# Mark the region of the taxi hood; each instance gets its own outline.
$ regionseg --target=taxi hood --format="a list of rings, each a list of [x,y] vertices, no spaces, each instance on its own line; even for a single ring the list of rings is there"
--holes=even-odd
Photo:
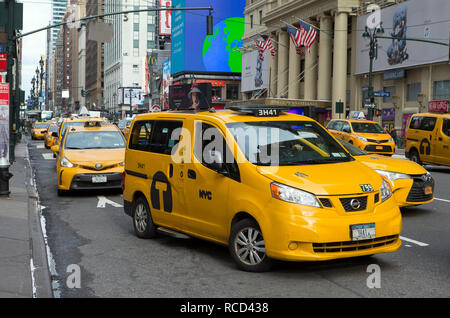
[[[380,140],[388,140],[392,137],[389,134],[385,133],[361,133],[355,132],[356,135],[367,139]]]
[[[393,158],[380,155],[362,155],[353,157],[358,161],[366,165],[373,169],[383,170],[393,172],[401,173],[411,175],[419,175],[426,174],[427,170],[420,165],[416,163],[406,159],[397,158]]]
[[[364,193],[360,185],[365,185],[370,184],[376,192],[382,185],[382,179],[380,175],[367,166],[357,161],[325,164],[288,166],[257,166],[258,172],[274,181],[318,195],[328,196],[329,195],[350,195]]]
[[[64,154],[67,159],[74,163],[93,163],[91,162],[100,163],[113,163],[120,162],[124,161],[125,155],[125,148],[119,148],[115,149],[83,149],[65,150]]]

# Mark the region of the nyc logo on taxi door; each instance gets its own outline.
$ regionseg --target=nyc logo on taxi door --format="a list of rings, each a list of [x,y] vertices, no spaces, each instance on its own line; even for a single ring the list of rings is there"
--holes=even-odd
[[[173,204],[172,200],[172,196],[171,185],[166,175],[163,172],[159,171],[154,175],[151,187],[150,192],[152,207],[157,210],[162,210],[166,212],[171,213]]]

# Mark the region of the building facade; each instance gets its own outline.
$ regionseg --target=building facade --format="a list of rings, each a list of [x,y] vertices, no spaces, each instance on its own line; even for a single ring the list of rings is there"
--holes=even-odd
[[[155,33],[157,20],[155,11],[148,11],[108,17],[105,21],[113,24],[114,31],[114,35],[111,43],[104,43],[104,99],[106,111],[113,113],[119,112],[123,115],[130,110],[130,106],[129,102],[119,95],[125,90],[143,91],[145,83],[145,61],[148,53],[151,53],[156,47],[156,42]],[[124,10],[136,10],[150,8],[156,8],[157,4],[155,0],[143,1],[145,0],[134,0],[125,4],[121,1],[115,0],[105,0],[105,13],[117,12]],[[143,102],[143,94],[141,93],[141,99]]]
[[[411,1],[395,0],[384,0],[368,2],[356,0],[248,0],[245,12],[246,26],[244,41],[247,50],[256,50],[253,39],[260,34],[269,35],[277,51],[276,58],[269,57],[269,86],[263,96],[278,101],[273,104],[295,106],[310,106],[316,110],[316,118],[323,123],[332,118],[345,117],[349,111],[358,110],[367,112],[363,105],[367,97],[369,78],[368,71],[356,74],[357,58],[369,60],[368,41],[362,37],[364,27],[357,29],[358,18],[371,13],[368,9],[369,4],[377,3],[382,10],[391,6],[409,5]],[[448,62],[429,63],[423,58],[423,63],[412,67],[396,68],[373,72],[373,91],[390,91],[390,97],[376,99],[377,108],[390,114],[394,111],[395,115],[388,120],[382,116],[374,118],[382,123],[389,121],[390,127],[396,129],[399,136],[403,134],[408,115],[427,110],[429,101],[437,99],[450,99],[450,67]],[[302,55],[296,54],[296,49],[287,32],[286,23],[298,28],[300,19],[315,27],[319,35],[312,47]],[[343,102],[345,114],[336,113],[336,102]],[[427,27],[425,22],[418,20],[410,23]],[[358,52],[358,46],[363,40],[365,47]],[[386,29],[384,35],[390,36],[393,29]],[[250,92],[244,96],[251,99],[256,93]],[[387,48],[380,47],[380,56]],[[383,10],[381,17],[383,22]]]

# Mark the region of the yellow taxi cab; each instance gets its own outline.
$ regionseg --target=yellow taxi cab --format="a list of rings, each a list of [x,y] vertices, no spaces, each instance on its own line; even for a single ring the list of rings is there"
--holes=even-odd
[[[120,131],[114,125],[106,125],[101,121],[92,120],[85,122],[83,126],[72,126],[67,129],[61,144],[52,147],[52,151],[58,153],[56,166],[57,174],[57,179],[58,195],[62,195],[71,190],[104,189],[120,189],[124,167],[125,141]]]
[[[367,152],[386,155],[393,155],[395,152],[395,142],[391,136],[376,122],[367,120],[353,119],[335,119],[328,122],[327,129],[337,138],[346,141]]]
[[[55,137],[51,134],[55,133],[53,132],[57,133],[59,129],[59,126],[55,123],[51,123],[47,131],[44,136],[45,146],[48,150],[49,149],[54,145],[56,141],[56,137]]]
[[[430,173],[420,165],[407,159],[395,158],[390,158],[382,155],[370,154],[346,142],[340,140],[340,142],[353,157],[358,161],[368,166],[389,180],[391,184],[395,198],[400,207],[407,207],[416,206],[432,202],[435,183]]]
[[[141,238],[152,238],[160,230],[169,230],[227,245],[231,255],[239,268],[246,271],[264,271],[269,269],[273,259],[292,261],[314,261],[370,255],[398,250],[401,245],[400,234],[402,225],[400,210],[393,196],[389,181],[370,168],[354,159],[332,135],[311,118],[287,113],[281,108],[265,107],[233,107],[227,110],[173,111],[138,115],[133,121],[125,155],[125,171],[123,175],[124,212],[132,217],[135,234]]]
[[[405,156],[411,160],[420,164],[433,164],[450,166],[450,114],[426,113],[419,113],[411,116],[406,136]]]
[[[133,119],[126,118],[128,119],[119,120],[118,125],[119,129],[121,130],[127,140],[129,132],[132,120]]]
[[[44,135],[47,131],[49,126],[49,123],[47,122],[35,122],[32,127],[31,134],[32,140],[40,140],[44,139]]]
[[[62,139],[63,139],[68,127],[77,126],[84,126],[85,123],[94,120],[100,121],[101,125],[108,125],[108,122],[103,118],[86,116],[84,117],[74,117],[64,118],[60,124],[59,127],[58,132],[54,133],[53,131],[52,136],[56,138],[55,143],[53,144],[58,145],[60,144]],[[56,155],[56,153],[53,154]]]

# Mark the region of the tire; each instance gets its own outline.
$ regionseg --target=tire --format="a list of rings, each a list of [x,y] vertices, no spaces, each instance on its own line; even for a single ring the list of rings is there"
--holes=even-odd
[[[409,157],[410,160],[419,164],[422,165],[422,163],[420,159],[419,152],[418,154],[417,150],[412,150],[410,153]]]
[[[66,190],[57,189],[57,193],[58,197],[65,196],[70,192]]]
[[[243,219],[232,226],[228,244],[229,252],[239,268],[242,270],[250,272],[264,272],[270,270],[273,262],[265,253],[265,245],[261,230],[257,222],[251,219]]]
[[[156,227],[153,222],[151,215],[150,209],[146,200],[144,197],[141,196],[134,200],[132,204],[132,209],[133,225],[136,236],[143,239],[154,238],[156,235]]]

